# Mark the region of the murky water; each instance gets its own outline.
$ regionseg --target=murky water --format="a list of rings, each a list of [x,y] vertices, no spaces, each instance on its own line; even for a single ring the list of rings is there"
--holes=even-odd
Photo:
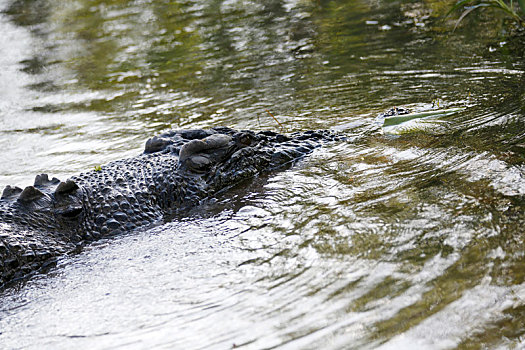
[[[451,348],[520,348],[525,346],[525,200],[525,93],[523,43],[501,36],[499,24],[480,17],[451,34],[451,27],[427,15],[443,6],[438,2],[417,3],[350,1],[122,1],[16,1],[0,1],[0,186],[31,184],[35,174],[45,172],[63,178],[115,159],[139,154],[146,138],[170,128],[224,125],[239,128],[280,130],[266,108],[290,131],[317,128],[339,129],[351,136],[351,142],[328,145],[287,171],[264,175],[166,225],[93,244],[80,255],[62,260],[57,270],[2,293],[0,304],[0,344],[7,349],[125,348],[212,349],[244,348],[248,349]],[[396,104],[417,109],[431,108],[433,101],[443,106],[469,107],[429,130],[393,137],[381,134],[374,116]]]

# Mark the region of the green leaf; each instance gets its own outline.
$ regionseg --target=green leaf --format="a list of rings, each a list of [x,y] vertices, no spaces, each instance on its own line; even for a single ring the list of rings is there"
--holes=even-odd
[[[385,117],[383,123],[383,127],[396,125],[415,119],[427,118],[431,117],[434,118],[447,116],[463,110],[466,108],[449,108],[451,109],[434,110],[416,113],[414,113]]]
[[[449,10],[445,16],[445,17],[449,16],[452,12],[454,12],[459,9],[464,7],[465,6],[470,3],[474,3],[476,0],[460,0]]]
[[[450,123],[442,120],[430,119],[416,119],[397,125],[387,127],[382,129],[384,133],[390,135],[398,135],[398,136],[406,134],[417,133],[442,134],[447,132]]]
[[[454,27],[454,31],[455,30],[461,21],[471,12],[476,9],[480,7],[484,7],[491,6],[491,5],[483,3],[476,5],[470,7],[461,14]]]

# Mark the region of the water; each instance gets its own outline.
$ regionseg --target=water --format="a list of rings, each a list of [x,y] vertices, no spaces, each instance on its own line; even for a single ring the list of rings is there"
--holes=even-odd
[[[270,110],[288,131],[330,127],[347,133],[352,141],[325,146],[291,169],[261,176],[167,224],[94,244],[79,255],[63,259],[57,269],[3,292],[0,304],[0,344],[7,349],[69,349],[74,347],[98,349],[201,348],[289,349],[396,348],[520,348],[524,346],[525,301],[523,231],[525,224],[525,95],[522,41],[502,36],[498,21],[478,16],[451,35],[451,24],[434,20],[442,3],[323,1],[133,1],[1,1],[0,30],[0,185],[29,185],[36,174],[45,172],[63,179],[109,161],[139,154],[146,138],[170,128],[226,126],[258,130],[281,129],[265,110]],[[396,104],[424,110],[434,103],[444,107],[469,107],[430,129],[397,137],[382,135],[375,122],[376,115]]]

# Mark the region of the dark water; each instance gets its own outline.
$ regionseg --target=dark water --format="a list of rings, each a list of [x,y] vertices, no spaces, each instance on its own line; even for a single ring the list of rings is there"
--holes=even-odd
[[[320,349],[383,348],[389,349],[518,348],[525,347],[525,93],[523,40],[504,36],[499,18],[475,15],[453,34],[453,24],[435,20],[444,10],[441,2],[275,1],[34,1],[0,1],[0,185],[29,185],[37,173],[46,172],[62,178],[120,158],[139,154],[146,138],[168,129],[222,125],[259,130],[281,130],[265,110],[271,111],[287,131],[321,128],[339,129],[351,136],[351,142],[328,145],[287,171],[262,176],[166,225],[95,244],[79,255],[62,261],[59,269],[3,293],[0,303],[0,344],[7,349],[115,349],[212,349],[247,348]],[[397,137],[382,134],[374,117],[392,106],[408,106],[417,110],[430,108],[439,106],[468,108],[429,127]]]

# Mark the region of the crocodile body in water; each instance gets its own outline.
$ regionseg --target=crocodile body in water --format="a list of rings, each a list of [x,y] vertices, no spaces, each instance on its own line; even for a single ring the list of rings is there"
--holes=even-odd
[[[98,169],[75,176],[63,182],[55,178],[50,179],[46,174],[36,176],[34,185],[24,189],[8,186],[4,189],[0,202],[0,285],[15,280],[54,264],[57,258],[66,254],[78,251],[83,245],[96,239],[160,222],[166,217],[196,206],[204,199],[259,173],[282,166],[309,153],[326,140],[336,140],[342,137],[327,131],[310,131],[291,134],[287,136],[270,132],[239,131],[221,127],[207,130],[200,129],[172,131],[147,140],[144,153],[136,157],[112,162]]]

